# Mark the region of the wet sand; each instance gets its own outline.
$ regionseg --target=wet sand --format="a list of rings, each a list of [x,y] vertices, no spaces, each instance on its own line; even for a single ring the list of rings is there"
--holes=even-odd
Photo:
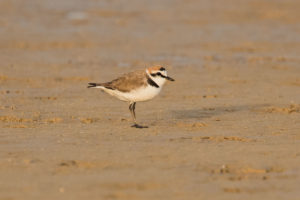
[[[299,199],[300,167],[300,23],[300,3],[296,0],[278,1],[254,0],[220,2],[208,0],[168,1],[69,1],[48,0],[40,1],[2,0],[0,4],[0,144],[0,200],[23,199],[229,199],[267,199]],[[148,129],[131,129],[131,119],[127,104],[119,101],[98,90],[86,89],[87,83],[108,81],[123,73],[143,68],[154,64],[166,65],[168,72],[176,81],[165,85],[161,94],[151,101],[137,104],[137,120],[144,125],[149,125]]]

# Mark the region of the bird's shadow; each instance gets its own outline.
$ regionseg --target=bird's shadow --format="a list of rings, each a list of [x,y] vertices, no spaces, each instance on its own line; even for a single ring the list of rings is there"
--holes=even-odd
[[[240,112],[244,111],[255,110],[259,110],[263,108],[264,107],[269,106],[269,104],[257,104],[253,105],[240,105],[213,107],[209,107],[198,109],[189,109],[173,110],[171,111],[173,118],[181,120],[184,119],[202,119],[209,118],[228,113]]]

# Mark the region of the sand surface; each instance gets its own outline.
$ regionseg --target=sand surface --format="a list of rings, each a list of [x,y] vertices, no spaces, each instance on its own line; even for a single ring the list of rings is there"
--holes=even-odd
[[[231,199],[295,200],[300,198],[300,22],[300,0],[230,0],[226,1],[208,0],[171,0],[159,1],[135,0],[129,1],[81,0],[0,0],[0,196],[0,200],[59,199],[126,199],[130,200],[157,199]],[[166,84],[161,94],[151,101],[137,104],[137,119],[141,124],[148,125],[148,129],[132,129],[128,105],[98,90],[86,88],[88,82],[102,82],[109,81],[125,72],[141,69],[152,64],[162,64],[176,81]]]

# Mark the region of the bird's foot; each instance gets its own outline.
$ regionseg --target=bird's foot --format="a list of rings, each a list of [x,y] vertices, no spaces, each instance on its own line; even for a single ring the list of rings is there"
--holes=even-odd
[[[148,126],[143,126],[135,123],[135,124],[130,127],[132,127],[141,129],[144,128],[148,128]]]

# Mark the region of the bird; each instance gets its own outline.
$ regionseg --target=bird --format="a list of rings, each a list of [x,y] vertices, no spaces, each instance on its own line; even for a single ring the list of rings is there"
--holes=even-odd
[[[159,94],[162,88],[166,81],[175,81],[174,79],[167,75],[167,71],[163,66],[159,65],[155,65],[145,69],[133,71],[125,74],[109,82],[101,83],[88,83],[88,88],[98,88],[102,90],[110,95],[115,97],[122,101],[129,102],[129,108],[133,122],[133,125],[130,127],[141,128],[148,128],[148,126],[143,126],[138,124],[136,120],[135,108],[137,102],[141,102],[150,100]]]

